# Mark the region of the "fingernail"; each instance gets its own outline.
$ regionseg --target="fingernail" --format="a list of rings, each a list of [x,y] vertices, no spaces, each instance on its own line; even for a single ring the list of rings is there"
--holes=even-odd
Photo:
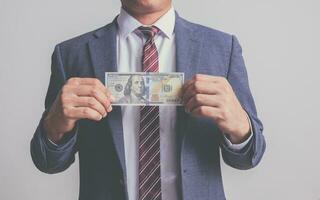
[[[106,112],[103,117],[104,119],[107,115],[107,114]]]
[[[109,110],[110,108],[110,112],[111,112],[113,108],[112,108],[111,104]]]

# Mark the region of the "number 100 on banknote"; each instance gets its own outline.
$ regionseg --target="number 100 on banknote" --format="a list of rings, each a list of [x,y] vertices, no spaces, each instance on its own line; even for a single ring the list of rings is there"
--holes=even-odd
[[[115,98],[115,100],[111,105],[182,105],[181,91],[184,81],[184,73],[148,73],[144,72],[138,73],[127,73],[109,72],[105,72],[105,82],[106,86]]]

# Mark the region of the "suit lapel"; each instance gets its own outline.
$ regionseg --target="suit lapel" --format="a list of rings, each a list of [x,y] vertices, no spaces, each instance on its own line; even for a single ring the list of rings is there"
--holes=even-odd
[[[103,83],[105,83],[105,72],[113,72],[117,71],[116,52],[116,47],[117,25],[115,19],[112,23],[103,28],[99,30],[95,33],[96,38],[90,41],[89,44],[90,55],[92,60],[93,65],[93,69],[96,77]]]
[[[177,129],[180,153],[181,180],[182,194],[183,199],[198,199],[192,191],[192,189],[197,188],[197,194],[206,194],[208,186],[203,185],[199,188],[199,183],[203,184],[205,179],[201,173],[200,173],[198,168],[193,164],[197,162],[197,155],[191,150],[194,148],[191,141],[194,133],[189,131],[192,129],[191,119],[189,114],[186,114],[183,107],[177,107]],[[197,68],[199,64],[199,60],[201,51],[201,43],[200,38],[197,37],[195,33],[198,30],[192,29],[192,27],[176,14],[175,37],[176,35],[176,56],[177,72],[185,72],[185,81],[191,79],[193,75],[197,74]]]
[[[184,77],[186,81],[192,78],[193,75],[196,74],[199,61],[200,53],[199,49],[201,44],[197,37],[194,36],[194,30],[191,29],[180,16],[176,13],[175,33],[176,47],[176,72],[184,72],[185,76]],[[185,135],[181,133],[185,133],[187,129],[186,120],[188,120],[188,116],[185,112],[183,107],[177,107],[177,125],[178,141],[180,141],[179,148],[183,146],[184,136]]]
[[[176,63],[177,71],[180,72],[184,72],[185,74],[185,80],[187,80],[191,79],[194,74],[196,73],[198,64],[199,63],[200,47],[201,44],[199,40],[194,34],[194,30],[190,28],[182,18],[181,19],[177,13],[176,15],[175,31],[176,47]]]
[[[117,24],[116,19],[113,22],[95,33],[96,38],[89,42],[89,49],[93,66],[94,73],[97,78],[103,83],[105,83],[105,72],[113,72],[117,71],[117,57],[116,48]],[[121,107],[117,106],[113,106],[113,111],[109,113],[106,119],[109,125],[118,157],[120,161],[124,176],[126,178],[126,172],[125,159],[124,148],[123,133],[122,120]]]

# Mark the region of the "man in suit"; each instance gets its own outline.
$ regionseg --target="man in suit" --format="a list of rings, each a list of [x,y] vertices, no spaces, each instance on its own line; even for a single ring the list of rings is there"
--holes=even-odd
[[[220,168],[220,147],[225,163],[237,169],[248,169],[257,165],[261,159],[265,149],[265,141],[262,134],[263,126],[258,118],[253,98],[249,88],[247,74],[239,43],[234,36],[184,20],[172,9],[171,0],[122,0],[122,10],[113,22],[97,30],[85,34],[57,45],[53,54],[50,81],[45,103],[45,110],[31,142],[31,154],[34,162],[38,169],[46,173],[58,173],[68,168],[74,161],[75,153],[79,153],[80,171],[80,200],[151,199],[220,200],[225,199]],[[182,89],[184,107],[161,106],[147,106],[143,107],[133,106],[110,106],[114,99],[104,84],[104,72],[124,72],[144,71],[149,72],[184,72],[186,81]]]

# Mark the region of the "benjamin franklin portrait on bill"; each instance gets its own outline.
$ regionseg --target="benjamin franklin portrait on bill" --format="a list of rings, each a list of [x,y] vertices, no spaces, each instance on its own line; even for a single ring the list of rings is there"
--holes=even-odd
[[[124,92],[124,97],[122,97],[119,101],[119,103],[126,103],[141,104],[141,103],[145,104],[148,102],[147,99],[144,98],[146,90],[145,85],[144,79],[142,76],[136,75],[131,75],[128,80],[125,87]]]

